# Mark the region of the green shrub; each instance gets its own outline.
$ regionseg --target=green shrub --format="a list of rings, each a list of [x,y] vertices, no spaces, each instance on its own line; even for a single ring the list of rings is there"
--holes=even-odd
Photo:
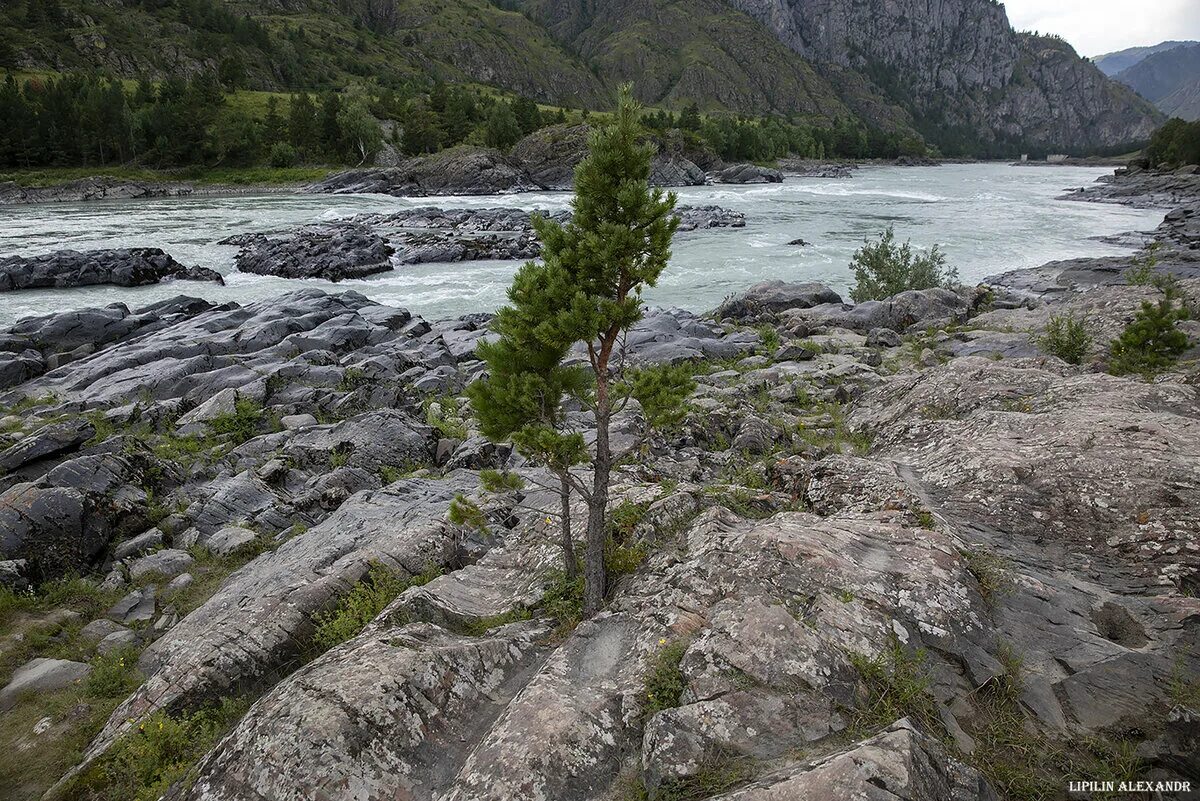
[[[269,155],[269,165],[276,168],[286,168],[295,166],[299,158],[298,151],[288,143],[284,142],[276,142],[271,148]]]
[[[543,611],[558,622],[556,639],[560,639],[572,630],[582,618],[584,587],[584,579],[580,568],[574,579],[569,580],[565,572],[560,570],[552,571],[548,577],[547,584],[540,605]]]
[[[141,684],[142,678],[137,669],[137,650],[133,648],[122,648],[94,658],[90,662],[92,669],[86,680],[86,691],[89,696],[100,698],[124,698]]]
[[[373,565],[364,580],[357,583],[346,595],[341,598],[334,609],[328,612],[314,614],[313,619],[316,626],[312,641],[313,646],[317,653],[322,653],[355,636],[382,612],[387,605],[403,592],[411,587],[424,585],[441,574],[439,570],[431,568],[416,576],[403,577],[380,565]]]
[[[71,780],[63,792],[62,797],[90,799],[94,801],[153,801],[163,795],[171,785],[183,778],[192,767],[245,713],[249,706],[248,700],[226,698],[218,705],[206,708],[189,715],[173,716],[160,711],[152,715],[116,743],[108,754]]]
[[[850,293],[853,301],[882,300],[904,291],[943,287],[949,288],[957,284],[958,275],[956,269],[946,265],[946,258],[936,244],[928,251],[916,252],[909,241],[901,245],[896,245],[894,228],[889,226],[877,242],[867,241],[854,255],[850,265],[856,282]]]
[[[237,444],[243,443],[254,437],[265,416],[262,406],[258,403],[250,399],[238,399],[232,412],[220,414],[209,421],[209,426],[215,435],[227,436]]]
[[[468,433],[467,428],[457,413],[457,404],[453,396],[446,396],[439,399],[427,399],[424,404],[424,411],[427,424],[436,430],[445,438],[450,439],[466,440]]]
[[[1050,316],[1039,343],[1046,351],[1070,364],[1079,365],[1087,355],[1093,340],[1087,329],[1085,321],[1070,314]]]
[[[686,681],[679,666],[689,644],[685,641],[679,640],[669,643],[662,642],[663,646],[653,658],[646,681],[644,699],[644,715],[648,719],[660,711],[677,707],[686,688]]]
[[[1169,293],[1156,303],[1144,301],[1133,319],[1111,346],[1110,372],[1117,375],[1136,373],[1150,375],[1169,368],[1188,347],[1188,336],[1175,325],[1189,316],[1186,307],[1174,303],[1173,293]]]

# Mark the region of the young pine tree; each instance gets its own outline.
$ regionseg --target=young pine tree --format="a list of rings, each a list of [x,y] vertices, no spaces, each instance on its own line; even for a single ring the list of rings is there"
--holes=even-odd
[[[647,420],[664,421],[691,388],[690,378],[681,371],[660,371],[643,375],[624,372],[623,336],[643,315],[642,289],[655,284],[669,261],[671,240],[679,224],[673,213],[676,197],[648,187],[652,149],[642,142],[638,106],[629,87],[623,87],[612,123],[592,131],[588,155],[576,169],[572,219],[565,225],[539,218],[534,225],[543,243],[543,262],[525,264],[510,291],[512,306],[498,314],[499,344],[484,351],[492,364],[503,358],[514,360],[513,396],[499,410],[528,403],[535,410],[516,417],[517,422],[534,421],[540,447],[564,445],[564,435],[547,422],[560,419],[546,413],[568,391],[576,395],[594,417],[595,441],[587,453],[592,469],[591,486],[573,485],[588,504],[584,563],[585,585],[584,613],[591,616],[601,608],[606,592],[605,554],[610,477],[619,454],[612,453],[609,428],[613,417],[633,397],[642,403]],[[581,393],[577,373],[559,372],[562,361],[577,344],[583,346],[589,390]],[[497,398],[478,388],[471,395],[481,419],[497,413]],[[565,462],[583,455],[567,449]],[[524,361],[534,353],[540,360]]]

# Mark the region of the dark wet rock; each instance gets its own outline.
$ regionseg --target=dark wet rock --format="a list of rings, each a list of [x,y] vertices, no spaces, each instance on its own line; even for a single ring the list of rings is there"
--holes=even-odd
[[[22,592],[30,588],[29,574],[30,566],[28,560],[20,559],[0,560],[0,586],[14,592]]]
[[[679,231],[704,230],[714,228],[741,228],[745,226],[745,215],[741,212],[725,209],[719,206],[709,205],[695,207],[686,205],[678,205],[676,209],[676,215],[680,220]]]
[[[159,248],[132,248],[83,252],[63,251],[37,256],[11,256],[0,260],[0,292],[28,289],[61,288],[90,286],[106,284],[128,287],[156,284],[167,279],[224,282],[219,273],[206,268],[183,266]]]
[[[802,238],[798,238],[786,243],[790,246],[805,247],[810,246],[811,243]]]
[[[156,605],[156,590],[152,584],[143,588],[133,590],[114,605],[107,613],[108,617],[125,625],[148,622],[154,617]]]
[[[660,154],[651,163],[650,183],[655,186],[666,187],[701,186],[706,183],[707,177],[703,170],[691,161],[681,156]]]
[[[53,578],[68,572],[84,573],[103,552],[113,538],[144,530],[146,525],[147,486],[153,484],[149,474],[163,475],[163,468],[143,451],[132,447],[128,454],[107,453],[79,456],[59,464],[36,480],[13,484],[0,495],[0,557],[30,559],[43,578]]]
[[[365,226],[352,224],[310,226],[280,237],[258,237],[247,242],[236,257],[238,271],[287,278],[319,278],[332,281],[360,278],[394,269],[391,257],[395,251],[378,235]]]
[[[484,195],[528,191],[540,188],[514,161],[493,150],[462,146],[428,156],[413,157],[402,161],[394,168],[353,170],[335,175],[302,190],[314,194],[358,194],[362,193],[385,194],[401,197],[420,197],[432,195]]]
[[[889,328],[873,328],[867,334],[866,344],[870,346],[888,348],[897,347],[902,344],[902,338],[897,332]]]
[[[721,184],[750,184],[781,183],[784,179],[783,173],[778,170],[751,164],[737,164],[725,168],[713,174],[713,182]]]
[[[791,283],[775,280],[757,284],[740,294],[727,299],[715,310],[714,316],[718,319],[752,320],[763,314],[775,314],[790,309],[803,309],[826,304],[842,304],[842,297],[825,285],[817,283]]]
[[[128,540],[119,543],[113,551],[113,558],[118,561],[131,557],[138,556],[163,545],[164,541],[164,533],[156,527]]]
[[[135,648],[141,643],[141,637],[137,631],[126,629],[122,629],[109,634],[96,644],[96,650],[99,655],[106,655],[118,651]]]
[[[753,333],[726,333],[721,327],[690,312],[675,308],[649,310],[645,317],[630,329],[625,346],[631,360],[642,364],[678,364],[706,359],[721,360],[748,354],[758,345],[758,336]]]

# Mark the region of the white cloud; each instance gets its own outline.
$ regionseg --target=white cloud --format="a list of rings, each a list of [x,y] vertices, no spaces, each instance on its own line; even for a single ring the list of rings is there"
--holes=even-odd
[[[1093,56],[1130,47],[1156,44],[1164,40],[1187,39],[1200,40],[1200,0],[1142,0],[1134,4],[1127,0],[1006,0],[1005,4],[1011,24],[1019,30],[1033,30],[1061,35],[1083,55]]]

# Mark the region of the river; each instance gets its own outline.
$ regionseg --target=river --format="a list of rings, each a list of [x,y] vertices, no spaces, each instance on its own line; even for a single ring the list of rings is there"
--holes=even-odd
[[[851,279],[848,263],[857,246],[893,223],[898,237],[923,247],[939,242],[965,283],[1005,270],[1041,265],[1049,260],[1129,252],[1091,239],[1096,236],[1157,227],[1164,212],[1055,199],[1067,188],[1086,185],[1110,170],[1072,167],[1015,167],[996,163],[915,168],[867,167],[844,179],[791,178],[776,185],[694,187],[678,190],[681,203],[719,205],[746,213],[747,227],[679,234],[671,266],[647,297],[652,304],[710,310],[726,296],[763,279],[819,281],[844,291]],[[552,210],[567,206],[569,193],[529,193],[514,196],[399,198],[372,195],[352,196],[279,195],[170,199],[0,207],[0,256],[37,254],[55,250],[145,246],[161,247],[183,262],[210,267],[226,274],[227,286],[181,281],[140,288],[97,287],[0,293],[0,326],[28,316],[120,302],[134,308],[181,294],[242,303],[269,298],[300,286],[356,290],[378,301],[407,308],[431,320],[498,307],[516,263],[478,262],[408,266],[369,279],[341,282],[297,281],[237,273],[232,266],[237,248],[215,244],[233,233],[278,230],[324,219],[424,205],[448,208],[502,206]],[[806,248],[786,244],[799,237],[812,244]]]

